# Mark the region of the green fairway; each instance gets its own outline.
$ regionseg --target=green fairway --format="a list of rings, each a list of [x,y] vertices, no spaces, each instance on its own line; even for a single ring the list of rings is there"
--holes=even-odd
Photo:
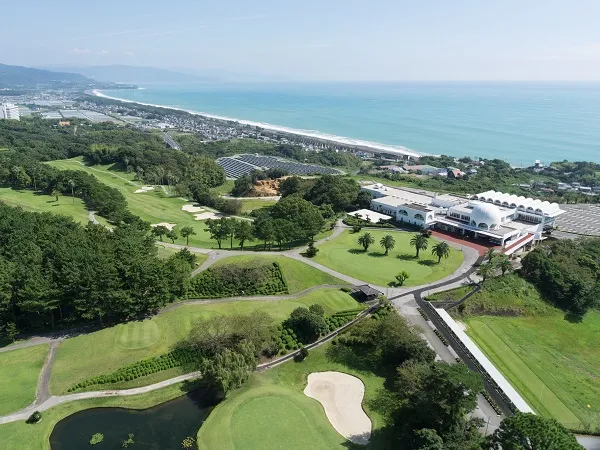
[[[593,428],[600,426],[600,378],[600,349],[597,344],[600,333],[600,312],[589,312],[581,323],[572,323],[564,319],[564,312],[556,310],[553,314],[543,316],[509,317],[479,316],[466,319],[468,327],[467,332],[534,409],[543,415],[554,418],[570,428],[576,429],[591,423]]]
[[[9,351],[0,353],[0,415],[7,414],[21,409],[32,403],[35,399],[37,382],[44,362],[48,354],[49,347],[46,343],[22,349]]]
[[[408,244],[414,233],[373,230],[367,230],[375,238],[375,242],[366,253],[356,241],[366,230],[359,233],[352,233],[346,230],[338,237],[319,246],[319,253],[313,259],[317,262],[340,272],[366,282],[384,286],[395,281],[395,275],[404,270],[410,274],[410,278],[405,282],[405,286],[413,286],[425,284],[441,279],[457,270],[463,261],[462,252],[452,248],[449,259],[443,259],[438,265],[437,260],[431,254],[431,249],[438,241],[433,238],[429,238],[429,249],[421,252],[419,259],[414,258],[415,250]],[[380,239],[387,234],[391,234],[395,240],[395,248],[384,257],[384,251],[379,244]]]
[[[327,356],[327,345],[311,350],[307,359],[301,363],[290,362],[260,374],[254,374],[250,381],[241,389],[230,394],[227,399],[217,406],[198,432],[198,445],[200,449],[217,449],[224,450],[242,449],[254,450],[275,448],[296,449],[320,449],[347,448],[347,442],[331,425],[320,403],[304,395],[308,375],[313,372],[326,371],[340,371],[359,377],[365,385],[365,397],[363,407],[371,419],[374,431],[382,427],[385,419],[371,408],[383,387],[384,379],[368,371],[360,371],[333,361]],[[370,448],[378,448],[377,443],[373,442]]]
[[[241,200],[242,204],[242,211],[243,213],[252,211],[258,209],[271,206],[278,202],[275,200],[263,200],[255,198],[249,198]]]
[[[121,367],[142,359],[168,352],[175,344],[187,336],[193,324],[198,318],[213,314],[245,314],[255,310],[266,311],[277,322],[284,320],[297,307],[320,303],[327,314],[359,307],[358,303],[348,294],[336,289],[318,290],[294,300],[271,301],[244,301],[203,305],[185,305],[141,322],[131,322],[65,340],[59,347],[51,375],[50,386],[52,394],[63,394],[74,384],[89,377],[114,371]],[[150,384],[147,378],[141,378],[119,384],[119,388]],[[156,377],[176,376],[173,372],[167,374],[163,372],[152,378],[151,382],[161,381]]]
[[[235,263],[249,263],[255,260],[267,262],[278,262],[288,286],[289,293],[294,294],[314,286],[329,284],[348,284],[332,276],[299,261],[283,256],[261,255],[249,255],[247,256],[237,256],[226,258],[215,264],[216,265]]]
[[[57,203],[55,197],[41,194],[30,190],[14,190],[10,188],[0,188],[0,201],[5,203],[10,206],[21,207],[25,210],[35,212],[50,212],[56,214],[60,214],[71,217],[75,221],[85,225],[89,222],[89,213],[85,205],[81,199],[64,196],[59,196],[59,200]],[[103,224],[107,224],[103,218],[96,216],[96,219]]]

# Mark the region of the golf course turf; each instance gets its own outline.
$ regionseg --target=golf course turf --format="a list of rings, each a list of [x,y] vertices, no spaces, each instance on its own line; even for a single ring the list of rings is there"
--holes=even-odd
[[[312,259],[316,262],[342,273],[373,284],[384,286],[395,281],[395,276],[402,271],[407,271],[411,277],[405,282],[405,286],[415,286],[429,283],[443,278],[457,270],[463,261],[462,252],[453,248],[448,259],[442,259],[439,264],[436,258],[431,255],[431,249],[438,241],[434,238],[429,238],[429,248],[420,252],[420,258],[415,258],[415,250],[409,243],[415,232],[404,232],[373,230],[364,230],[358,233],[345,231],[338,237],[318,246],[320,252]],[[387,234],[391,234],[395,240],[395,247],[386,257],[382,248],[379,244],[380,239]],[[358,238],[367,231],[375,238],[375,243],[365,252],[357,242]]]
[[[0,353],[0,415],[6,414],[17,411],[31,404],[35,400],[37,382],[44,362],[48,354],[49,347],[46,343],[29,347]]]
[[[213,314],[246,314],[256,310],[261,310],[271,315],[276,322],[284,321],[295,308],[317,303],[323,306],[326,314],[356,308],[360,305],[348,294],[336,289],[322,289],[296,299],[275,301],[241,301],[225,303],[184,305],[149,319],[121,324],[92,333],[68,339],[61,343],[58,349],[50,380],[50,389],[52,394],[64,394],[74,384],[92,376],[108,373],[139,360],[168,352],[178,342],[186,337],[197,319]],[[145,377],[108,386],[106,388],[127,388],[150,384],[180,374],[175,368],[169,371],[161,372],[151,377]]]

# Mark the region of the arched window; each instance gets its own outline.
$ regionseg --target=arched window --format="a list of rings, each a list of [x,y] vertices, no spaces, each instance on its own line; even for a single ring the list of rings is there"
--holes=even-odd
[[[474,220],[472,221],[471,222],[471,226],[476,227],[477,225],[477,224]]]
[[[490,203],[493,203],[495,201],[491,198],[489,198],[486,200]]]
[[[508,202],[505,201],[501,204],[504,206],[508,206],[509,205]]]
[[[404,216],[408,216],[408,214],[406,210],[399,210],[399,214]]]
[[[481,199],[479,200],[485,202],[486,200],[487,199],[483,196],[482,196],[478,199]]]
[[[512,208],[517,208],[517,205],[515,203],[511,203],[510,206]]]
[[[500,205],[501,203],[501,201],[499,200],[495,200],[495,202],[493,203]]]
[[[489,229],[494,230],[498,229],[499,228],[498,224],[492,224]]]
[[[537,210],[536,208],[536,212],[541,213],[542,213],[542,210],[538,208]]]
[[[424,221],[424,216],[420,214],[415,214],[414,218],[417,220]]]
[[[487,224],[482,222],[478,226],[478,228],[486,230],[488,229],[488,225]]]

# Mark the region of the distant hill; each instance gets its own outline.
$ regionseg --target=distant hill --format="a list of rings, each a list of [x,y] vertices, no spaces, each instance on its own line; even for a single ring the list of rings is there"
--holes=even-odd
[[[89,85],[94,83],[94,81],[80,74],[74,73],[58,72],[40,69],[18,66],[0,64],[0,89],[10,88],[13,89],[29,89],[41,87],[58,87],[81,86]]]
[[[184,73],[170,70],[151,67],[139,66],[115,65],[108,65],[106,66],[74,67],[57,67],[56,70],[62,70],[79,74],[98,81],[109,81],[121,83],[125,83],[140,84],[144,83],[153,84],[178,84],[204,82],[219,81],[216,77],[197,74]]]

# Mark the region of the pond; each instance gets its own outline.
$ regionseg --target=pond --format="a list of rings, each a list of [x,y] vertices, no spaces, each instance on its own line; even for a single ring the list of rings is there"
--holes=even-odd
[[[121,449],[124,441],[128,439],[129,434],[133,434],[133,444],[128,447],[134,449],[181,449],[183,440],[187,437],[195,438],[198,430],[222,396],[214,391],[205,389],[199,389],[171,401],[143,410],[135,410],[123,408],[94,408],[74,413],[57,423],[50,437],[51,450],[80,450],[88,448],[96,450]],[[90,440],[95,433],[101,433],[105,436],[100,444],[90,445]],[[195,442],[192,448],[196,448]]]

